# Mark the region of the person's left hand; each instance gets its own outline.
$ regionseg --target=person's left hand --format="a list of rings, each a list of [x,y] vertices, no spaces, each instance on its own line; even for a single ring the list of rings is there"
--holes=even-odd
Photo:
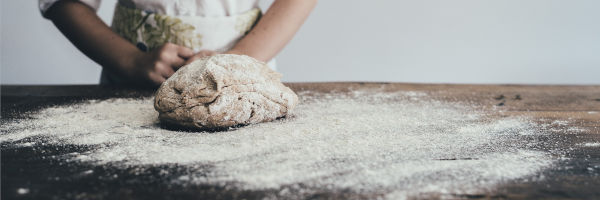
[[[211,56],[218,54],[217,52],[208,50],[202,50],[198,52],[191,57],[187,59],[184,65],[186,65],[196,60],[200,59],[204,57]]]

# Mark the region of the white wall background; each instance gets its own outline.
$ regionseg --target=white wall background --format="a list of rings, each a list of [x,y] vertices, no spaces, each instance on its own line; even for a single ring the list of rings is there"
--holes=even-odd
[[[311,16],[298,34],[278,57],[278,68],[284,75],[283,81],[378,81],[456,83],[522,83],[545,84],[600,84],[600,1],[596,0],[423,0],[375,1],[353,0],[321,0]],[[43,19],[37,10],[37,0],[1,0],[1,84],[69,84],[98,83],[100,67],[74,48],[49,21]],[[110,22],[115,0],[105,0],[98,13],[105,21]],[[262,6],[269,5],[267,0]]]

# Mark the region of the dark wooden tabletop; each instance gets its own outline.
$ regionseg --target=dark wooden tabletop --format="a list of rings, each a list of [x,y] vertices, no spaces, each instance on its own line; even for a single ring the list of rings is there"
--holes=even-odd
[[[427,93],[431,98],[452,102],[467,102],[483,108],[494,108],[502,111],[495,114],[499,116],[527,116],[539,123],[546,123],[556,120],[562,120],[568,123],[552,125],[557,126],[580,128],[578,133],[557,132],[553,133],[561,136],[555,148],[564,149],[569,159],[559,161],[557,165],[542,172],[546,178],[542,180],[529,182],[512,182],[500,185],[493,193],[458,195],[454,198],[498,198],[521,199],[542,198],[565,199],[600,199],[600,146],[586,147],[574,145],[585,142],[600,143],[600,86],[566,85],[471,85],[380,83],[288,83],[287,85],[297,92],[301,91],[330,92],[342,92],[359,89],[367,90],[376,89],[382,92],[405,91],[418,91]],[[183,186],[173,186],[155,179],[152,175],[161,170],[161,166],[157,166],[144,174],[136,176],[129,175],[126,169],[106,167],[94,167],[95,171],[109,171],[120,176],[119,180],[103,180],[91,178],[69,178],[58,180],[48,180],[47,177],[58,177],[65,176],[87,166],[83,163],[71,163],[67,165],[43,158],[64,153],[82,151],[86,147],[70,146],[45,146],[44,154],[26,147],[16,147],[8,143],[2,143],[1,162],[1,181],[2,199],[179,199],[183,198],[204,199],[243,198],[254,199],[264,197],[264,193],[274,191],[238,191],[233,189],[207,185]],[[64,105],[88,99],[105,99],[115,97],[145,97],[153,95],[153,89],[119,88],[89,85],[77,86],[1,86],[1,112],[2,122],[27,117],[27,112],[55,105]],[[35,185],[36,190],[25,196],[20,196],[15,192],[19,185]],[[338,194],[324,194],[318,197],[329,198],[349,198]],[[185,167],[172,168],[168,170],[185,170]]]

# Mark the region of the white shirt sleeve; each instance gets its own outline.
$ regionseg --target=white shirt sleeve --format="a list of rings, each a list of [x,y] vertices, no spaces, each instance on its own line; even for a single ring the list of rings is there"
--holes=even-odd
[[[52,5],[61,0],[38,0],[38,2],[39,8],[43,16],[46,17],[46,12]],[[81,2],[87,5],[96,11],[99,7],[101,0],[78,0]]]

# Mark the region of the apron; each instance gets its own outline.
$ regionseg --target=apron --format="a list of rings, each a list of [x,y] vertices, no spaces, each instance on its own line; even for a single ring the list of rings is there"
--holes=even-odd
[[[261,16],[261,9],[255,8],[241,14],[221,17],[185,16],[179,16],[163,15],[145,11],[139,9],[129,8],[117,3],[111,28],[115,32],[133,44],[137,46],[140,50],[148,52],[168,42],[190,48],[197,52],[201,50],[210,50],[222,53],[232,48],[242,37],[248,33]],[[102,84],[122,84],[127,83],[126,79],[103,69],[100,82]],[[271,60],[268,64],[272,69],[275,69],[275,61]]]

